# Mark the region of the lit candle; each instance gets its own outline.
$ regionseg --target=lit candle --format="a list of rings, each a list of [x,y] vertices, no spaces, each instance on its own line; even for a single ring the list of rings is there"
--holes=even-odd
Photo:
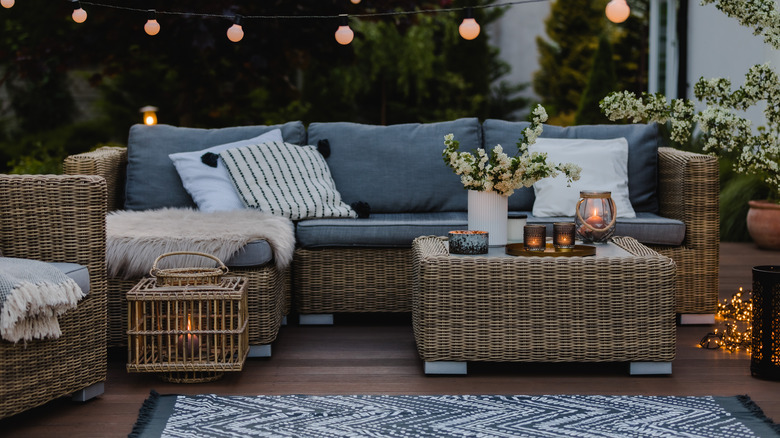
[[[585,220],[588,224],[594,228],[605,228],[605,223],[601,213],[598,208],[594,207],[592,213],[592,215]]]
[[[524,225],[524,246],[527,251],[544,251],[546,246],[546,225]]]
[[[185,358],[189,356],[192,357],[196,356],[199,350],[199,340],[197,335],[189,333],[185,335],[180,335],[177,340],[177,346],[179,351]],[[187,331],[191,331],[191,321],[189,315],[187,318]]]
[[[553,243],[556,250],[569,250],[574,248],[574,242],[576,225],[572,222],[557,222],[553,224]]]

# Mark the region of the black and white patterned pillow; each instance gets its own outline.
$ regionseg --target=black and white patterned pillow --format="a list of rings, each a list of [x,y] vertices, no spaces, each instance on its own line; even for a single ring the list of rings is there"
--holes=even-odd
[[[254,208],[294,220],[310,218],[340,217],[353,218],[358,216],[351,207],[343,202],[336,188],[326,161],[314,146],[301,146],[280,142],[271,142],[224,150],[220,155],[237,190],[239,196],[247,207]]]

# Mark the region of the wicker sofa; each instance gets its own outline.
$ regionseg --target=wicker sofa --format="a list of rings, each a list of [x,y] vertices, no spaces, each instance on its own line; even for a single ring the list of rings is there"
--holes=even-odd
[[[76,308],[68,311],[58,319],[63,334],[58,338],[15,343],[0,340],[0,419],[40,405],[62,396],[71,395],[78,400],[86,400],[102,393],[106,374],[106,294],[105,227],[106,184],[103,178],[95,176],[31,175],[0,175],[0,253],[7,257],[24,258],[56,263],[74,263],[86,267],[89,275],[89,292]]]
[[[374,126],[343,122],[310,124],[305,131],[300,121],[280,125],[286,142],[316,145],[327,139],[330,148],[327,163],[337,188],[347,205],[360,202],[371,207],[369,218],[349,219],[316,218],[296,222],[297,249],[294,256],[289,285],[293,311],[301,316],[301,321],[327,322],[333,313],[410,312],[412,287],[411,240],[422,235],[445,235],[450,230],[466,227],[467,196],[457,177],[440,161],[444,135],[453,132],[464,150],[501,143],[508,153],[526,124],[494,120],[461,119],[439,123]],[[644,211],[638,220],[618,220],[617,235],[629,235],[677,262],[676,313],[712,316],[716,312],[718,289],[718,167],[716,158],[658,146],[661,138],[655,125],[613,125],[563,128],[546,126],[543,136],[607,138],[625,137],[629,139],[629,191],[644,190],[645,199],[637,203]],[[170,169],[155,168],[157,173],[175,171],[166,159],[134,153],[140,141],[153,142],[154,127],[133,126],[128,148],[108,147],[66,158],[64,172],[95,174],[105,177],[109,185],[109,210],[123,209],[130,199],[129,182],[138,183],[138,177],[125,177],[125,171],[143,159],[145,164],[162,163]],[[110,339],[122,340],[124,325],[110,321],[123,319],[122,295],[133,285],[109,279],[109,313]],[[527,213],[533,203],[533,191],[528,189],[510,198],[510,210]],[[161,182],[150,181],[149,194],[162,185],[168,190],[186,193],[173,177]],[[631,149],[641,145],[646,162],[632,160]],[[669,244],[665,227],[674,225],[678,239]],[[636,181],[632,189],[632,176],[640,172],[651,184]],[[191,199],[187,202],[176,201],[163,206],[195,206]],[[193,130],[206,137],[223,130]],[[551,220],[529,216],[529,222]],[[154,145],[166,153],[161,142]],[[169,130],[186,128],[156,127]]]

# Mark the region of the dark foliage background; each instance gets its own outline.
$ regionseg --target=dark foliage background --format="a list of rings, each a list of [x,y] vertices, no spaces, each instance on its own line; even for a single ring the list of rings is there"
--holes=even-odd
[[[244,39],[232,44],[224,34],[233,22],[224,18],[158,14],[162,32],[152,38],[142,31],[147,14],[81,3],[88,14],[87,22],[78,25],[70,19],[71,3],[64,0],[19,0],[13,8],[0,10],[3,30],[0,40],[0,80],[6,92],[0,96],[0,172],[58,172],[62,157],[109,143],[124,144],[129,126],[140,121],[139,107],[157,105],[160,123],[204,128],[256,124],[275,124],[292,120],[313,121],[348,121],[376,124],[437,121],[461,117],[510,117],[528,105],[526,100],[515,96],[525,86],[499,81],[509,70],[499,59],[497,49],[490,47],[485,29],[504,12],[499,8],[475,9],[475,16],[484,29],[478,39],[465,42],[456,31],[462,17],[457,11],[349,20],[356,37],[350,46],[339,46],[333,37],[338,19],[243,19]],[[328,15],[420,10],[492,4],[494,0],[433,0],[413,1],[365,0],[356,6],[347,0],[186,1],[157,2],[160,10],[232,16]],[[85,113],[79,114],[74,85],[76,79],[97,97]],[[114,6],[147,9],[156,2],[134,0],[101,0]]]

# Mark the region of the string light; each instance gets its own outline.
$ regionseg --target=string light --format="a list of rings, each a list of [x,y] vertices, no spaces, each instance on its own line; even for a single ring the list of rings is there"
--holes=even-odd
[[[379,12],[356,14],[350,14],[354,18],[377,18],[401,16],[408,16],[420,14],[433,14],[465,11],[478,8],[482,9],[508,7],[516,5],[547,2],[551,0],[515,0],[494,4],[477,5],[470,8],[463,7],[430,9],[417,9],[408,11],[398,10],[386,12]],[[88,13],[81,8],[81,4],[93,7],[99,7],[132,12],[147,12],[149,10],[103,3],[96,1],[85,0],[80,2],[79,0],[71,0],[74,10],[72,16],[77,23],[85,22]],[[331,20],[341,15],[257,15],[255,16],[242,16],[243,20],[283,20],[296,19],[319,20]],[[206,18],[234,19],[238,16],[231,15],[202,13],[190,11],[186,12],[168,11],[156,9],[156,14]],[[459,29],[464,29],[464,22],[467,28],[477,29],[474,38],[479,34],[479,26],[473,18],[469,16],[464,20]],[[235,24],[229,29],[234,29],[234,34],[239,35],[238,42],[243,36],[243,30],[240,24]],[[13,6],[15,0],[0,0],[1,4],[7,8]],[[349,0],[354,4],[359,4],[362,0]],[[611,0],[615,2],[621,2],[625,5],[625,0]]]
[[[72,18],[74,22],[79,23],[83,23],[87,18],[87,14],[85,10],[81,6],[79,0],[72,0],[73,6]]]
[[[630,13],[630,8],[625,0],[611,0],[607,5],[605,11],[607,18],[611,21],[615,23],[622,23],[629,17]]]
[[[160,25],[156,19],[156,11],[152,9],[148,11],[148,20],[144,26],[144,30],[148,35],[153,36],[158,34],[160,30]]]
[[[459,32],[460,36],[466,40],[473,40],[479,35],[480,31],[480,26],[473,17],[473,12],[472,8],[466,8],[466,16],[462,22],[459,27]]]
[[[752,322],[753,306],[751,298],[743,299],[743,289],[741,286],[738,292],[734,294],[730,300],[723,300],[723,302],[718,304],[718,317],[724,320],[725,329],[722,332],[717,329],[713,332],[706,335],[700,341],[699,346],[703,348],[714,349],[722,348],[731,353],[737,352],[743,350],[749,354],[751,350],[752,338]]]
[[[230,41],[235,42],[239,42],[243,38],[244,34],[241,23],[242,16],[237,14],[234,19],[234,23],[227,31],[227,36]]]
[[[354,37],[354,32],[350,29],[348,21],[349,17],[345,14],[339,15],[340,21],[340,25],[335,33],[335,38],[338,43],[342,45],[347,45],[351,43]]]

